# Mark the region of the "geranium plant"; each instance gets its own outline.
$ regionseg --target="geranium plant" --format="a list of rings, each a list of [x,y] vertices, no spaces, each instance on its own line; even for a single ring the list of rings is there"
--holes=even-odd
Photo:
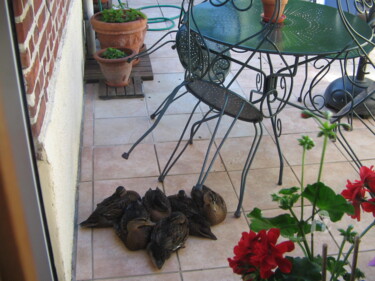
[[[300,186],[282,189],[276,194],[272,194],[272,200],[278,202],[279,208],[286,212],[274,217],[264,217],[260,208],[254,208],[248,215],[250,222],[250,232],[244,232],[238,244],[234,248],[234,258],[228,258],[229,264],[234,273],[241,275],[243,280],[256,281],[264,280],[311,281],[329,280],[333,281],[344,280],[363,280],[364,274],[355,266],[349,267],[349,257],[358,244],[360,239],[375,225],[375,220],[359,235],[351,224],[345,229],[339,229],[342,241],[337,255],[327,257],[320,249],[316,249],[317,232],[327,231],[329,224],[339,222],[345,214],[360,222],[362,211],[370,214],[375,217],[375,172],[373,167],[361,167],[359,173],[360,179],[353,181],[348,180],[346,187],[339,195],[321,181],[323,172],[326,149],[329,140],[335,140],[337,126],[343,126],[346,130],[350,129],[349,124],[329,123],[332,113],[326,111],[324,118],[320,118],[311,112],[306,110],[300,115],[304,118],[313,118],[317,120],[320,130],[317,137],[323,137],[323,144],[319,169],[316,183],[305,185],[304,173],[305,167],[306,152],[315,146],[314,142],[309,136],[302,136],[298,141],[302,149],[302,168]],[[302,257],[288,256],[284,257],[285,253],[292,252],[295,246],[299,246],[304,254]],[[286,241],[277,243],[280,234]],[[344,251],[346,244],[351,244],[349,249]],[[369,265],[373,265],[374,261],[370,261]],[[326,217],[330,223],[325,222]]]

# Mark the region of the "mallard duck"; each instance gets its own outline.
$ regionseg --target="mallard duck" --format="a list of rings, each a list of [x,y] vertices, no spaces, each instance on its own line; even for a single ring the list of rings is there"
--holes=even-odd
[[[150,256],[153,263],[158,269],[161,269],[165,261],[170,257],[171,253],[175,251],[184,246],[184,244],[189,235],[188,221],[185,215],[180,212],[173,212],[169,217],[164,218],[157,222],[152,231],[151,235],[150,242],[147,247],[147,251]]]
[[[105,198],[102,202],[98,203],[96,208],[92,214],[84,221],[80,223],[80,226],[85,227],[109,227],[113,226],[113,223],[119,220],[123,213],[124,208],[132,201],[137,200],[141,198],[139,194],[135,191],[127,190],[122,186],[118,186],[113,194],[109,197]]]
[[[156,222],[165,217],[169,216],[171,213],[171,208],[170,203],[166,195],[157,187],[155,190],[149,189],[145,194],[142,200],[143,204],[148,212],[150,213],[151,220]]]
[[[206,186],[202,184],[201,188],[194,186],[191,192],[191,196],[198,206],[201,212],[209,222],[212,226],[221,223],[226,218],[227,210],[226,204],[222,196],[212,190]]]
[[[128,249],[133,251],[142,249],[146,248],[149,241],[152,228],[155,224],[150,220],[150,216],[144,207],[140,198],[139,200],[131,202],[124,211],[123,215],[119,222],[114,224],[114,228],[118,236],[122,241]]]
[[[129,221],[126,225],[124,225],[125,221],[115,226],[116,233],[125,245],[129,250],[134,251],[142,249],[145,249],[150,240],[151,231],[155,223],[146,218],[139,217]]]
[[[192,198],[189,198],[184,190],[180,190],[176,195],[167,196],[171,204],[172,212],[177,212],[175,211],[181,212],[188,218],[189,226],[189,235],[203,237],[215,240],[217,240],[216,236],[211,232],[210,224],[206,218],[200,213],[198,207]]]

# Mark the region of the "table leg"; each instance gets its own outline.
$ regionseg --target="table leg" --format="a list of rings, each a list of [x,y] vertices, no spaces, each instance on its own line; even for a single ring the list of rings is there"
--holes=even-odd
[[[270,75],[266,77],[266,78],[264,86],[264,91],[267,95],[267,104],[270,120],[271,120],[272,128],[275,139],[277,149],[280,163],[279,177],[278,181],[278,185],[282,185],[283,170],[284,166],[284,162],[279,141],[279,138],[281,134],[281,120],[277,118],[277,114],[274,114],[271,106],[274,101],[276,100],[277,94],[276,85],[277,87],[277,77],[273,75]]]

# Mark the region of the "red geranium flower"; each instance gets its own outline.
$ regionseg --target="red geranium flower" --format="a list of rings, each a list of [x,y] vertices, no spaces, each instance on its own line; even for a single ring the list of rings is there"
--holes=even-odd
[[[373,169],[374,166],[369,167],[363,166],[360,169],[360,177],[365,186],[370,189],[370,191],[375,193],[375,172]]]
[[[375,216],[375,198],[374,198],[367,200],[367,202],[362,203],[362,207],[365,212],[369,212],[370,214],[372,211],[374,218]]]
[[[359,221],[360,221],[360,217],[361,205],[364,199],[365,193],[364,183],[362,181],[358,181],[356,180],[353,184],[352,182],[348,180],[347,182],[346,189],[341,192],[341,195],[346,199],[351,202],[354,207],[355,211],[355,214],[350,217],[355,218]]]
[[[249,233],[243,233],[241,239],[238,244],[234,249],[235,257],[232,259],[228,258],[229,263],[235,273],[243,275],[255,272],[259,272],[262,279],[268,278],[274,274],[273,270],[278,267],[283,273],[290,273],[293,264],[287,259],[283,257],[284,253],[294,250],[294,243],[290,241],[286,241],[276,245],[277,240],[280,235],[280,230],[275,228],[271,228],[268,233],[264,230],[262,230],[257,234],[251,230]]]

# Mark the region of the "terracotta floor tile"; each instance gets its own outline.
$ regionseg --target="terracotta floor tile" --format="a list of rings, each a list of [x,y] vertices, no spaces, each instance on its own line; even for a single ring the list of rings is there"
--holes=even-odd
[[[86,119],[84,120],[83,129],[83,137],[82,142],[83,146],[90,146],[94,145],[94,123],[93,119]]]
[[[285,108],[278,116],[282,122],[282,134],[304,133],[309,132],[318,132],[319,130],[318,124],[312,118],[308,119],[303,119],[300,117],[301,113],[301,110],[293,108]],[[272,133],[272,127],[270,119],[265,118],[263,121],[267,129],[270,134]],[[297,120],[301,118],[303,120]]]
[[[154,79],[150,81],[144,81],[143,84],[144,93],[146,94],[146,101],[149,106],[152,102],[150,104],[150,99],[156,100],[153,102],[156,103],[156,107],[163,101],[166,96],[173,91],[173,89],[183,81],[183,72],[179,73],[174,73],[162,74],[154,73]],[[154,109],[149,110],[150,114]]]
[[[254,127],[252,123],[244,122],[246,121],[237,120],[235,124],[231,130],[229,137],[240,137],[253,136],[255,135],[255,131]],[[233,121],[233,117],[223,116],[222,121],[221,119],[220,124],[217,133],[217,137],[222,139],[227,132]],[[207,122],[211,132],[213,132],[216,126],[218,119],[216,119]],[[266,130],[264,128],[263,131],[264,135],[268,134]]]
[[[233,214],[237,206],[241,172],[252,142],[254,133],[252,126],[244,122],[237,122],[221,151],[205,184],[223,196],[229,212],[224,222],[211,228],[217,237],[217,241],[194,237],[189,237],[184,248],[173,254],[161,270],[155,269],[145,251],[132,252],[127,250],[111,228],[93,230],[76,227],[75,275],[72,280],[83,281],[92,280],[111,281],[197,281],[210,280],[229,281],[240,280],[240,276],[233,273],[226,259],[233,256],[233,247],[237,244],[242,232],[249,230],[247,214],[255,207],[260,208],[266,218],[284,213],[269,196],[282,188],[297,186],[301,171],[301,149],[297,140],[302,134],[311,136],[318,145],[306,155],[306,183],[315,182],[319,166],[322,138],[316,138],[318,127],[312,119],[300,119],[300,110],[287,105],[278,116],[282,121],[282,135],[279,139],[285,162],[283,185],[277,185],[280,164],[269,118],[264,118],[264,134],[249,173],[241,217],[237,219]],[[120,156],[154,123],[150,116],[162,102],[184,78],[184,69],[181,65],[177,51],[171,49],[172,44],[168,44],[150,55],[154,77],[152,81],[143,81],[144,98],[128,99],[100,100],[98,96],[99,83],[85,85],[83,124],[81,151],[80,176],[76,224],[87,218],[96,204],[112,194],[118,185],[138,192],[142,197],[149,188],[160,187],[168,196],[183,188],[189,195],[191,189],[197,182],[210,136],[214,128],[215,120],[203,125],[204,130],[198,133],[193,145],[189,146],[163,183],[158,182],[159,174],[173,150],[187,118],[198,100],[189,93],[172,103],[156,128],[132,153],[127,161]],[[322,181],[339,193],[345,187],[347,179],[352,180],[359,179],[358,170],[338,142],[329,144]],[[359,120],[354,119],[354,131],[344,133],[365,166],[375,165],[374,137]],[[345,215],[339,223],[332,223],[322,218],[327,223],[328,231],[316,234],[316,252],[320,253],[324,242],[329,244],[329,253],[334,254],[339,251],[329,232],[339,241],[338,229],[352,224],[359,233],[374,219],[370,214],[362,214],[361,223]],[[375,255],[374,228],[361,240],[358,266],[367,274],[367,280],[372,280],[375,268],[366,265]],[[257,72],[245,68],[231,86],[231,90],[248,99],[251,91],[257,88]],[[331,67],[330,71],[313,90],[313,96],[323,95],[328,84],[342,74],[337,64]],[[301,105],[298,99],[304,80],[304,72],[302,67],[293,80],[294,87],[289,101]],[[129,0],[129,6],[134,7],[163,4],[181,5],[181,0]],[[158,15],[169,16],[178,14],[178,10],[173,8],[153,8],[144,11],[150,16]],[[147,32],[145,40],[148,49],[163,35],[164,31]],[[225,116],[215,139],[215,150],[232,119]],[[267,74],[270,68],[265,55],[261,60],[257,54],[251,60],[252,65],[261,65]],[[318,70],[310,64],[308,82],[302,92],[304,96]],[[239,65],[233,63],[224,83],[229,83],[239,69]],[[210,109],[202,102],[196,112],[195,121]],[[276,70],[285,64],[278,55],[271,59]],[[231,53],[232,57],[244,62],[250,53]],[[301,256],[302,252],[297,245],[295,250],[287,255]],[[374,130],[374,120],[365,120],[366,124]],[[305,215],[309,214],[311,208],[306,201]],[[175,39],[176,33],[167,36],[166,41]],[[299,216],[300,210],[298,201],[294,212]],[[165,27],[170,23],[162,23],[152,27]],[[316,98],[314,102],[323,103],[323,98]],[[293,58],[284,56],[289,64]],[[307,98],[306,104],[311,106],[311,101]],[[291,79],[286,79],[288,89]],[[261,94],[254,94],[254,98],[259,98]],[[280,242],[287,238],[279,238]]]
[[[117,118],[95,119],[95,130],[94,139],[95,145],[106,145],[127,144],[131,144],[136,142],[144,133],[150,126],[148,117],[137,117],[133,118]],[[152,143],[152,137],[150,133],[146,138],[142,140],[142,143]]]
[[[99,279],[102,281],[141,281],[139,280],[146,281],[180,281],[181,279],[180,274],[178,273],[173,273],[159,274],[160,273],[152,275],[148,275],[133,277],[123,278],[117,279],[119,278],[113,279]]]
[[[166,115],[171,114],[182,114],[180,113],[190,114],[193,110],[194,106],[197,104],[198,100],[190,93],[186,93],[176,100],[172,102],[168,108],[165,113]],[[170,95],[174,87],[170,88],[163,93],[153,93],[147,94],[147,104],[150,114],[154,113],[159,106],[161,105],[162,101]],[[183,89],[175,96],[179,96],[184,93]],[[195,112],[200,112],[199,107]]]
[[[184,272],[182,273],[183,275],[184,281],[191,281],[206,280],[210,280],[231,281],[237,281],[241,280],[241,276],[233,273],[232,269],[228,267],[228,268],[209,269],[205,270],[193,271]]]
[[[213,190],[221,195],[224,199],[226,203],[228,212],[233,212],[237,209],[238,200],[237,196],[234,190],[230,180],[226,172],[211,172],[207,178],[205,185],[209,187]],[[167,195],[177,194],[178,191],[183,189],[189,197],[192,188],[197,182],[199,175],[197,174],[191,174],[189,175],[175,175],[167,176],[164,181],[164,185],[165,189]]]
[[[151,62],[154,73],[176,73],[183,72],[184,70],[178,58],[154,58]]]
[[[242,138],[235,138],[227,139],[222,148],[220,153],[222,157],[227,170],[229,171],[242,170],[249,152],[253,139],[252,137],[246,137]],[[276,145],[274,143],[271,137],[266,135],[262,137],[260,144],[256,153],[254,161],[251,168],[268,168],[279,167],[280,163],[278,158]]]
[[[155,176],[159,174],[154,148],[154,146],[150,144],[141,144],[133,150],[128,160],[122,158],[122,154],[130,149],[130,145],[125,145],[109,147],[96,147],[94,150],[94,176],[95,180],[108,179],[125,178],[151,176]]]
[[[248,231],[248,226],[246,220],[242,217],[238,218],[234,218],[233,214],[228,214],[227,218],[220,224],[213,227],[212,228],[213,233],[217,236],[218,240],[210,240],[202,238],[191,237],[187,240],[185,248],[179,250],[179,257],[181,264],[181,268],[183,271],[188,270],[196,270],[220,267],[228,267],[227,257],[233,257],[233,248],[238,242],[243,231]]]
[[[347,132],[344,133],[345,137],[350,144],[359,159],[362,160],[374,159],[375,157],[375,152],[373,148],[374,146],[374,134],[369,131],[370,130],[364,129],[354,129],[353,131]],[[339,149],[343,150],[342,149],[342,147],[338,144]],[[372,128],[374,131],[375,127]]]
[[[246,182],[246,186],[244,198],[243,205],[244,210],[248,212],[254,208],[268,209],[277,208],[278,206],[277,202],[273,202],[271,196],[273,193],[277,193],[281,188],[287,188],[295,186],[299,186],[299,182],[289,167],[285,167],[283,174],[283,185],[277,185],[279,174],[279,168],[255,169],[249,171],[248,177]],[[241,175],[241,171],[234,171],[229,173],[231,179],[236,189],[238,195],[239,195]]]
[[[92,229],[78,229],[77,233],[77,237],[76,262],[76,270],[75,274],[76,278],[75,280],[91,280],[93,275],[92,258]]]
[[[91,181],[93,176],[93,148],[91,147],[84,147],[82,148],[81,157],[81,174],[80,181]]]
[[[157,126],[153,131],[153,135],[156,142],[167,142],[178,141],[191,114],[179,114],[177,115],[164,115],[160,122]],[[206,123],[203,123],[195,134],[194,139],[209,139],[211,136]],[[194,123],[200,121],[203,117],[201,113],[194,114],[186,131],[183,138],[184,140],[188,140],[190,137],[191,128]]]
[[[79,280],[92,279],[92,233],[90,229],[83,229],[78,226],[77,236],[76,261],[76,279]],[[84,220],[91,214],[93,206],[92,202],[93,194],[92,186],[92,182],[84,182],[79,185],[79,200],[77,222],[78,223]]]
[[[171,175],[176,174],[182,174],[199,173],[202,167],[203,160],[207,151],[208,144],[209,142],[205,140],[200,141],[196,140],[193,144],[188,146],[186,150],[181,157],[177,162],[172,168],[169,174]],[[176,142],[168,142],[166,143],[158,143],[156,146],[160,166],[164,169],[165,165],[167,162],[176,145]],[[216,160],[211,170],[212,172],[217,171],[223,171],[224,169],[219,156]],[[214,144],[211,151],[216,149]],[[182,142],[181,145],[185,145]]]
[[[288,135],[282,135],[279,139],[284,156],[290,165],[300,165],[302,160],[302,149],[299,145],[296,147],[298,143],[297,139],[301,138],[302,134],[292,134]],[[306,152],[306,163],[309,164],[319,163],[320,161],[323,139],[316,136],[316,134],[310,133],[305,133],[302,135],[308,135],[313,139],[315,143],[315,147],[311,150]],[[335,162],[346,161],[346,159],[341,152],[336,146],[335,144],[329,141],[327,147],[325,159],[325,163],[331,162]]]
[[[320,181],[323,182],[334,190],[339,193],[345,188],[348,179],[352,181],[359,178],[358,173],[354,167],[350,163],[346,162],[338,162],[336,163],[325,163],[322,177]],[[305,184],[312,184],[317,182],[319,170],[319,165],[315,164],[311,165],[307,165],[305,168]],[[292,168],[295,172],[298,177],[301,178],[301,166],[292,166]]]
[[[154,267],[146,251],[145,250],[135,251],[130,251],[123,245],[122,241],[118,238],[113,229],[109,228],[104,228],[102,229],[95,229],[93,235],[93,256],[94,262],[93,266],[94,274],[94,278],[101,278],[122,277],[155,273],[168,272],[177,272],[179,268],[177,257],[175,253],[166,261],[161,271]]]
[[[147,111],[146,106],[145,99],[141,98],[142,99],[136,98],[138,99],[121,99],[103,100],[99,99],[95,100],[95,118],[104,118],[125,117],[130,117],[147,116]]]

